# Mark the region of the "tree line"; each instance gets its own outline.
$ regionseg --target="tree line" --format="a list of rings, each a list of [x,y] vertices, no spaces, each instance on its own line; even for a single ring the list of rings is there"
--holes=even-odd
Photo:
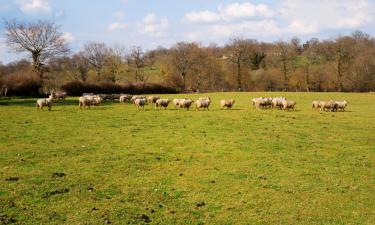
[[[75,53],[70,52],[67,44],[59,30],[59,26],[47,21],[42,21],[26,24],[14,20],[6,22],[6,37],[8,48],[18,52],[26,52],[30,57],[22,60],[9,63],[5,65],[0,63],[0,84],[3,89],[18,83],[28,81],[38,82],[46,89],[58,89],[66,83],[77,81],[88,83],[114,83],[118,84],[135,83],[156,83],[176,88],[180,91],[345,91],[366,92],[375,90],[375,39],[364,32],[356,31],[349,35],[327,40],[321,40],[314,38],[303,42],[297,37],[287,41],[280,41],[271,43],[263,42],[254,39],[238,38],[233,38],[223,46],[212,44],[205,46],[195,42],[179,42],[169,48],[159,47],[152,50],[145,51],[139,46],[134,46],[127,48],[121,45],[110,46],[100,42],[87,42],[80,51]]]

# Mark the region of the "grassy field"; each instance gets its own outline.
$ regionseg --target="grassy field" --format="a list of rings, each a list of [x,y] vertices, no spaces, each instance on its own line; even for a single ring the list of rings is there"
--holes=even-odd
[[[108,103],[90,110],[78,110],[77,98],[71,98],[64,102],[55,104],[52,111],[36,111],[34,99],[0,100],[0,224],[14,223],[21,224],[217,224],[375,224],[375,95],[367,94],[323,93],[212,93],[199,96],[210,96],[214,103],[209,111],[167,109],[156,111],[151,106],[140,112],[131,104]],[[281,95],[296,101],[296,111],[265,110],[261,111],[251,109],[250,100],[254,97]],[[311,101],[318,99],[345,99],[350,102],[346,112],[320,112],[311,109]],[[218,101],[224,98],[233,98],[237,100],[233,110],[220,110]],[[195,98],[199,95],[182,95]]]

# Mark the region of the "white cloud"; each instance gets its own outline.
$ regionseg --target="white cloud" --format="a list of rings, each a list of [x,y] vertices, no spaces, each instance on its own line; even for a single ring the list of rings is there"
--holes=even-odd
[[[185,19],[190,22],[202,22],[209,23],[218,22],[220,19],[220,15],[216,13],[206,10],[204,11],[195,11],[188,13],[185,15]]]
[[[123,11],[122,10],[118,10],[120,11],[117,11],[113,13],[113,17],[116,17],[114,18],[121,20],[119,19],[123,19],[125,15]]]
[[[23,12],[36,12],[41,11],[48,12],[51,10],[50,1],[51,0],[16,0],[15,2],[20,6],[20,10]]]
[[[219,5],[219,12],[223,19],[228,20],[243,18],[256,17],[270,17],[274,14],[273,13],[266,4],[261,4],[255,5],[249,2],[244,2],[246,3],[235,3],[223,6],[224,5]]]
[[[64,34],[63,32],[62,38],[67,42],[73,42],[75,40],[75,36],[70,32],[65,32]]]
[[[374,21],[374,5],[368,0],[360,0],[356,1],[348,0],[334,0],[326,1],[320,0],[314,1],[292,0],[288,0],[283,3],[280,11],[281,15],[281,18],[288,22],[289,24],[290,31],[294,30],[295,34],[306,34],[315,33],[327,29],[331,29],[335,30],[340,29],[356,29],[369,24]]]
[[[127,29],[128,27],[128,25],[124,23],[115,22],[113,23],[108,26],[108,30],[111,31],[119,30],[123,29]]]
[[[252,37],[269,36],[279,36],[282,31],[274,20],[261,20],[257,21],[244,21],[237,23],[224,24],[214,25],[211,30],[211,33],[217,37],[224,38],[228,38],[234,36],[240,36],[244,35]]]
[[[192,11],[184,15],[184,20],[190,22],[194,25],[187,26],[186,37],[190,40],[200,41],[209,39],[214,41],[235,36],[243,36],[253,38],[263,37],[269,39],[289,38],[294,36],[305,35],[316,35],[328,31],[335,32],[345,30],[362,29],[360,28],[374,24],[375,18],[375,3],[371,0],[360,0],[356,1],[352,0],[318,0],[314,1],[298,0],[286,0],[278,4],[269,5],[263,4],[254,4],[250,2],[235,3],[224,5],[219,5],[216,11],[203,10],[201,11]]]
[[[150,13],[145,16],[143,20],[139,25],[143,33],[145,33],[149,34],[153,36],[163,36],[165,33],[165,31],[169,26],[168,20],[165,18],[160,18],[155,15],[156,14]]]
[[[248,18],[253,18],[257,17],[266,18],[273,17],[274,13],[267,5],[263,4],[258,4],[256,5],[249,2],[243,3],[234,3],[226,5],[219,5],[217,12],[207,10],[199,11],[194,11],[190,12],[185,15],[185,19],[190,22],[199,23],[199,22],[208,23],[212,23],[217,22],[221,20],[226,21]]]

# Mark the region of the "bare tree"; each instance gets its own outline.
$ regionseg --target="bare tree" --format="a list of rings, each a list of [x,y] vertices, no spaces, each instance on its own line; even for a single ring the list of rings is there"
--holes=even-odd
[[[249,45],[254,41],[252,40],[246,40],[238,38],[233,38],[227,48],[229,49],[229,53],[230,53],[228,57],[231,63],[235,65],[236,66],[237,82],[237,89],[240,91],[242,88],[243,72],[245,65],[247,65],[250,58],[249,47]]]
[[[88,61],[94,68],[96,72],[99,82],[101,79],[102,70],[109,54],[109,50],[106,45],[105,43],[101,43],[92,42],[85,44],[83,52],[83,54]]]
[[[123,73],[124,71],[125,57],[125,47],[122,46],[118,44],[117,44],[110,48],[109,50],[109,54],[106,61],[107,67],[109,70],[110,76],[110,80],[116,83],[120,81],[120,77]]]
[[[288,76],[289,70],[288,65],[291,58],[291,52],[289,44],[286,42],[279,42],[277,43],[278,53],[280,57],[280,60],[282,64],[282,71],[284,79],[284,83],[283,85],[284,91],[286,91],[288,87],[289,80]]]
[[[191,56],[190,51],[193,47],[195,45],[194,43],[178,42],[172,49],[172,63],[176,68],[180,75],[183,81],[183,89],[187,88],[186,87],[186,77],[189,71],[194,63],[194,58]]]
[[[87,59],[84,56],[82,52],[80,52],[78,53],[73,55],[71,59],[71,63],[70,68],[75,77],[78,78],[84,82],[87,80],[89,68],[89,63]]]
[[[128,63],[130,67],[134,69],[135,76],[135,80],[138,81],[138,80],[142,82],[146,81],[147,78],[146,77],[144,74],[144,69],[146,66],[146,61],[144,53],[142,50],[143,49],[139,46],[133,46],[130,54],[128,58]]]
[[[30,53],[32,58],[33,64],[33,69],[42,80],[43,78],[43,67],[51,58],[61,56],[66,54],[69,50],[65,41],[62,34],[57,30],[60,28],[53,23],[48,21],[40,21],[33,23],[24,23],[14,20],[10,21],[5,21],[6,39],[7,45],[17,52],[26,52]]]

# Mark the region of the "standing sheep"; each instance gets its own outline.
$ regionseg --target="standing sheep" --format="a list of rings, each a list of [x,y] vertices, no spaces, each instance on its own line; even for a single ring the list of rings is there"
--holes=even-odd
[[[54,98],[54,99],[61,100],[65,100],[67,93],[64,91],[57,91],[56,93],[52,93],[52,94]]]
[[[334,104],[334,110],[336,111],[340,109],[340,110],[345,111],[345,109],[347,106],[348,102],[345,100],[343,101],[335,101]]]
[[[283,108],[284,110],[289,109],[287,110],[291,109],[295,109],[294,108],[296,104],[296,103],[295,101],[287,100],[283,100],[282,102]]]
[[[128,94],[122,94],[119,99],[119,102],[123,102],[128,101],[130,100],[132,96]]]
[[[38,110],[39,108],[43,110],[44,105],[45,106],[48,106],[49,111],[51,111],[51,109],[53,102],[53,95],[50,95],[48,98],[40,99],[37,100],[36,105],[36,109]]]
[[[157,100],[161,98],[158,96],[148,96],[147,99],[148,104],[151,104],[156,103]]]
[[[180,99],[179,103],[179,107],[182,108],[184,108],[188,110],[190,109],[190,105],[191,106],[193,101],[190,99]]]
[[[137,107],[139,111],[140,106],[141,108],[142,106],[143,110],[146,103],[146,99],[144,98],[138,98],[134,100],[134,103]]]
[[[209,110],[210,102],[211,104],[211,99],[209,97],[205,97],[203,98],[199,98],[199,99],[195,101],[196,107],[199,110],[201,108]]]
[[[157,109],[159,107],[164,107],[165,111],[168,106],[170,101],[169,99],[158,99],[157,101],[156,99],[155,105],[155,109]]]
[[[145,99],[145,104],[146,102],[146,97],[144,96],[134,96],[131,98],[131,102],[134,104],[135,104],[135,100],[138,99]]]
[[[318,101],[316,100],[312,102],[312,107],[313,109],[317,109],[321,108],[321,101]]]
[[[225,107],[227,107],[227,109],[228,109],[232,108],[235,102],[235,100],[233,99],[224,99],[220,101],[221,110],[222,109]]]
[[[330,100],[331,101],[321,101],[320,104],[321,104],[320,111],[324,111],[331,110],[331,112],[334,108],[334,104],[335,105],[334,101]]]
[[[281,109],[282,107],[282,101],[287,99],[284,97],[276,97],[278,98],[273,98],[272,101],[272,106],[273,108],[277,108]]]
[[[180,108],[180,101],[183,99],[173,99],[173,104],[175,107],[176,108]]]

